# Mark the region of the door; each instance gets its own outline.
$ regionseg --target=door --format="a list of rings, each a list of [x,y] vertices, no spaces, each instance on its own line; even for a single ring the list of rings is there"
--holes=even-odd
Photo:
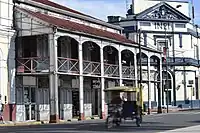
[[[172,101],[171,96],[171,90],[168,90],[168,94],[167,91],[165,92],[166,100],[166,105],[167,103],[167,99],[168,101],[168,105],[171,105]]]
[[[65,93],[64,89],[60,88],[59,89],[59,117],[62,121],[64,118],[64,100],[66,96]]]
[[[79,97],[79,90],[73,90],[72,93],[72,111],[73,117],[79,117],[80,115],[80,110]]]
[[[94,108],[94,114],[92,115],[98,115],[99,111],[99,93],[98,89],[95,89],[95,99],[94,97],[95,102],[94,106],[95,110]]]
[[[29,87],[24,87],[24,96],[25,112],[25,120],[36,120],[36,114],[37,116],[36,111],[36,99],[35,97],[36,95],[35,91],[36,87],[32,87],[28,86]]]

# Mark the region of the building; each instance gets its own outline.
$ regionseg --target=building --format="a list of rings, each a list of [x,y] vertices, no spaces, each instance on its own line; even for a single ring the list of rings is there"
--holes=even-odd
[[[11,116],[13,114],[8,110],[12,110],[15,105],[14,106],[15,98],[15,77],[15,44],[14,46],[15,38],[16,35],[13,29],[13,25],[12,21],[13,15],[12,9],[13,5],[12,0],[0,0],[0,99],[5,106],[4,107],[4,115],[7,120],[7,118],[10,114]]]
[[[141,36],[140,40],[144,47],[149,47],[156,50],[161,50],[163,54],[162,55],[163,84],[162,91],[162,106],[170,105],[188,107],[199,107],[199,82],[200,84],[199,75],[199,64],[200,27],[194,23],[194,15],[192,11],[193,7],[191,3],[186,1],[166,0],[134,0],[130,9],[129,9],[125,18],[118,16],[108,16],[108,22],[113,24],[118,25],[124,28],[124,35],[129,39],[134,40],[137,38],[135,33],[139,30],[141,31]],[[146,93],[145,97],[145,101],[149,101],[154,108],[158,100],[158,93],[154,83],[151,83],[151,85],[148,89],[147,84],[144,84],[145,87],[144,90]],[[144,64],[143,69],[146,70],[145,66],[148,66]],[[149,56],[143,52],[147,58]],[[148,97],[148,92],[151,92]],[[152,66],[151,69],[155,69]],[[151,89],[148,91],[146,90]]]
[[[13,112],[13,120],[19,121],[34,120],[48,120],[51,122],[56,122],[60,119],[66,120],[70,120],[74,118],[82,119],[91,118],[97,116],[103,118],[106,116],[106,101],[103,90],[108,87],[119,85],[138,86],[138,73],[139,45],[135,42],[126,38],[122,34],[123,28],[100,20],[47,0],[15,0],[14,5],[13,26],[17,35],[15,43],[16,59],[16,65],[15,86],[16,100],[15,102],[16,108]],[[155,49],[144,46],[142,46],[142,51],[148,54],[148,58],[145,61],[148,66],[155,65],[153,73],[162,74],[162,63],[161,52]],[[160,89],[162,85],[162,75],[160,78],[152,80]],[[144,81],[150,83],[150,69],[142,72],[149,77]],[[154,59],[151,65],[149,59]]]

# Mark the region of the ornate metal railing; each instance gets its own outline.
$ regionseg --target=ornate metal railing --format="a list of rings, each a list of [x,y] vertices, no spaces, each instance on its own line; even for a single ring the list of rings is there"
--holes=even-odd
[[[118,77],[119,75],[119,65],[112,64],[108,64],[104,63],[104,74],[105,76],[114,77]]]
[[[135,71],[134,66],[122,66],[122,77],[125,78],[132,78],[130,79],[135,78],[134,75],[135,77]]]
[[[79,60],[78,59],[74,59],[62,57],[58,57],[58,71],[61,72],[70,73],[74,73],[78,74],[79,72]]]
[[[20,73],[31,73],[44,72],[48,72],[49,70],[49,59],[48,57],[44,58],[38,57],[30,57],[26,58],[17,58],[17,72]]]
[[[97,75],[101,75],[101,63],[99,62],[88,61],[84,60],[83,63],[83,73],[86,74]]]

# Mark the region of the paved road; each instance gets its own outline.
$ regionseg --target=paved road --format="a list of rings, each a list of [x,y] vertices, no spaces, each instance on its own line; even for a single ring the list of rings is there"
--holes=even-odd
[[[101,120],[97,120],[86,122],[88,121],[80,122],[75,122],[68,124],[58,124],[60,125],[54,124],[42,125],[28,126],[8,127],[0,127],[0,133],[131,133],[135,132],[140,133],[154,133],[165,132],[169,130],[186,127],[198,125],[200,125],[200,112],[195,111],[197,112],[183,112],[167,114],[156,115],[144,116],[144,121],[142,125],[142,127],[136,127],[135,123],[133,123],[129,121],[119,127],[116,127],[112,129],[106,129],[104,123],[105,122]]]

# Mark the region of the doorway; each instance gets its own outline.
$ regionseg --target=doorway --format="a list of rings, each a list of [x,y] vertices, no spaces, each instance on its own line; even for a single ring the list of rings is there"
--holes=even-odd
[[[172,93],[171,95],[171,90],[168,90],[168,94],[166,90],[165,92],[165,97],[166,95],[165,99],[166,97],[166,105],[167,103],[167,99],[168,101],[168,105],[172,105],[172,98],[171,100],[172,96],[171,98]]]
[[[94,116],[98,116],[99,114],[100,101],[99,97],[100,99],[100,89],[92,89],[92,115]]]
[[[37,116],[36,107],[36,87],[32,86],[27,86],[25,87],[24,88],[24,96],[25,112],[25,120],[36,120],[36,114]]]
[[[79,96],[79,90],[78,89],[74,89],[73,91],[72,89],[72,116],[73,118],[81,116],[80,115],[80,111]]]

